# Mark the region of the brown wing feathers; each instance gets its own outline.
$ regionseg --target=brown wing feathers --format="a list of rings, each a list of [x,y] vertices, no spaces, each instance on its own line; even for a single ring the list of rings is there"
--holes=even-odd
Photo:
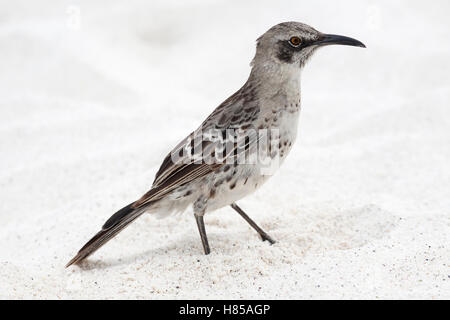
[[[182,150],[189,151],[188,145],[194,143],[194,137],[197,132],[193,132],[176,147],[164,160],[156,176],[151,190],[145,194],[142,198],[118,211],[107,220],[100,231],[88,242],[83,246],[75,257],[68,263],[66,267],[80,262],[92,254],[147,210],[146,209],[176,188],[197,179],[199,179],[221,167],[225,162],[220,163],[208,164],[203,161],[200,163],[185,163],[182,158],[177,163],[173,163],[171,155]],[[215,112],[203,123],[201,128],[205,129],[213,123],[212,118],[218,115],[218,112]],[[202,150],[209,149],[208,152],[214,152],[214,148],[207,144],[202,140]],[[227,103],[235,102],[234,96],[216,109],[217,111],[226,107]],[[224,159],[232,154],[224,155]],[[189,149],[192,150],[193,146]]]

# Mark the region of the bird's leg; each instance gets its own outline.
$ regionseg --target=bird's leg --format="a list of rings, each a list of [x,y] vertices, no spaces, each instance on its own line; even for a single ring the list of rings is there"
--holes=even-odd
[[[204,224],[203,215],[200,215],[194,214],[196,219],[197,224],[202,242],[205,254],[206,255],[210,254],[210,248],[209,246]]]
[[[262,239],[263,241],[267,241],[271,244],[274,244],[275,242],[271,237],[254,222],[238,205],[234,203],[230,206],[237,212],[249,223],[252,228],[256,230]]]

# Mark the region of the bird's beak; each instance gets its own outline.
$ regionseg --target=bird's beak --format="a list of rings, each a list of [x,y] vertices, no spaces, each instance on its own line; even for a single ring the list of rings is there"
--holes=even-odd
[[[323,34],[319,40],[314,43],[314,44],[319,46],[334,45],[342,45],[353,46],[365,48],[367,47],[361,42],[355,39],[349,37],[337,35],[329,34]]]

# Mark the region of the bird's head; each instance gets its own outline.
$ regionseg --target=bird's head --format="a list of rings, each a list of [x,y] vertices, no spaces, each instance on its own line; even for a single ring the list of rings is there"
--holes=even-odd
[[[290,65],[294,67],[302,67],[315,51],[317,48],[328,45],[344,45],[361,47],[366,48],[363,43],[355,39],[343,36],[322,33],[305,24],[297,22],[285,22],[272,27],[257,40],[257,48],[255,57],[252,62],[252,66],[262,66],[274,63],[280,65]]]

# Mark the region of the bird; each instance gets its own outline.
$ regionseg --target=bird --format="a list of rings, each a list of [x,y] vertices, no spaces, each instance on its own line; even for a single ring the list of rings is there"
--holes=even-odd
[[[78,264],[96,251],[144,213],[156,214],[163,217],[179,212],[183,212],[191,206],[194,214],[204,252],[207,256],[211,252],[205,228],[204,215],[223,207],[230,206],[258,233],[262,240],[274,244],[275,240],[252,220],[236,202],[251,194],[265,183],[284,161],[296,139],[301,105],[300,80],[302,69],[318,48],[330,45],[342,45],[366,48],[363,43],[353,38],[332,34],[321,33],[308,25],[298,22],[283,22],[272,27],[256,40],[256,53],[250,64],[251,70],[248,79],[242,87],[222,103],[202,122],[200,126],[185,138],[166,156],[157,172],[151,189],[140,198],[114,213],[104,224],[99,232],[92,237],[66,265]]]

